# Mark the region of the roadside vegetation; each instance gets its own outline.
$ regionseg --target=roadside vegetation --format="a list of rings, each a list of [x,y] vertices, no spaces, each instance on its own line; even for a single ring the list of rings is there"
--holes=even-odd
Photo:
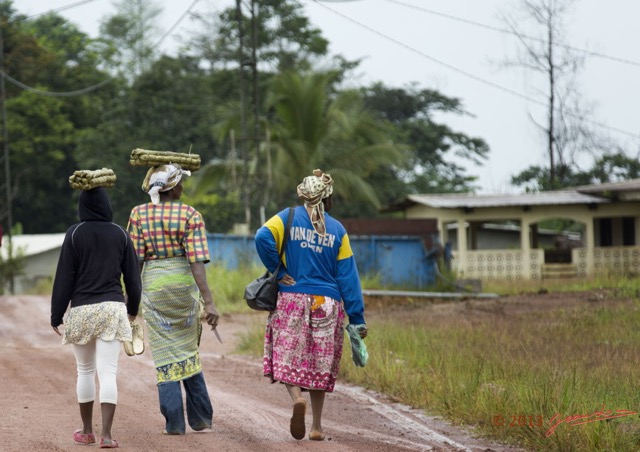
[[[504,301],[499,298],[441,302],[437,303],[417,300],[368,300],[367,321],[371,332],[366,341],[371,358],[365,368],[357,368],[351,362],[349,345],[345,340],[341,380],[386,394],[399,402],[445,418],[457,425],[467,426],[484,437],[530,450],[561,451],[605,450],[639,450],[640,443],[640,395],[636,389],[640,378],[640,302],[637,297],[638,281],[606,278],[582,282],[545,282],[545,286],[519,287],[520,296]],[[262,352],[263,324],[258,324],[243,337],[239,351],[259,356]],[[517,294],[510,286],[495,284],[486,288],[497,293]],[[544,302],[537,294],[549,291]]]
[[[484,291],[513,296],[509,299],[472,299],[436,302],[413,299],[372,298],[367,300],[367,320],[371,333],[366,340],[370,357],[366,368],[357,368],[351,363],[349,343],[345,340],[340,379],[384,394],[396,401],[444,418],[457,425],[466,426],[481,436],[530,450],[561,451],[605,450],[640,450],[640,394],[637,389],[640,379],[640,283],[637,279],[602,277],[590,280],[550,281],[514,285],[494,282],[485,285]],[[208,266],[208,279],[220,313],[248,312],[241,292],[247,282],[261,274],[262,266],[248,266],[232,271],[216,266]],[[264,326],[262,319],[254,324],[241,339],[238,352],[261,357]],[[377,278],[364,277],[361,284],[366,288],[383,288]],[[41,287],[42,294],[51,288]]]

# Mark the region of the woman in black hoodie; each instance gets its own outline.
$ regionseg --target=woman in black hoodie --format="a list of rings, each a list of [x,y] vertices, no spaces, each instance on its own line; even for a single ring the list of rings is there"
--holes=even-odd
[[[72,344],[78,370],[77,393],[83,428],[74,433],[74,441],[81,444],[95,443],[95,436],[92,429],[92,411],[96,394],[95,375],[99,378],[102,419],[101,448],[117,448],[119,443],[110,435],[117,402],[117,389],[116,380],[118,360],[122,342],[132,340],[130,321],[137,316],[141,294],[141,281],[137,260],[131,240],[125,229],[112,222],[112,211],[106,190],[102,186],[89,190],[83,190],[79,198],[78,211],[80,222],[71,226],[67,231],[62,247],[53,287],[51,305],[51,325],[56,333],[62,336],[62,344]],[[60,333],[59,326],[63,324],[63,317],[70,304],[71,308],[66,319],[64,333]],[[126,289],[126,298],[123,292],[121,277]]]

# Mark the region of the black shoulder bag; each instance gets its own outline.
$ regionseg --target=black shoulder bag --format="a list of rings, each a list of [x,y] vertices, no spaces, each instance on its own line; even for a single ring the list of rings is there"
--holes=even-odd
[[[281,248],[279,255],[279,263],[272,275],[267,269],[265,274],[254,280],[245,287],[244,298],[251,309],[262,311],[272,311],[276,309],[279,288],[277,278],[282,262],[282,257],[290,231],[291,224],[293,219],[294,209],[289,207],[288,216]]]

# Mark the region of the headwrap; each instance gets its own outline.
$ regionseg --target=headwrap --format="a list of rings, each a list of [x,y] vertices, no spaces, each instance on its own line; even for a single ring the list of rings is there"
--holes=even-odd
[[[323,235],[326,233],[324,214],[324,205],[321,200],[328,197],[333,193],[333,180],[329,174],[324,173],[319,169],[315,169],[312,176],[308,176],[303,179],[302,183],[297,186],[297,195],[304,201],[305,207],[311,208],[311,219],[314,229],[318,234]],[[321,234],[318,229],[318,224],[322,224],[324,232]],[[314,214],[317,218],[315,221],[313,220]]]
[[[181,180],[183,175],[190,176],[191,172],[183,169],[177,164],[167,164],[163,165],[155,166],[149,169],[142,185],[142,190],[150,194],[151,202],[156,205],[160,203],[160,197],[159,193],[168,191],[174,188]]]

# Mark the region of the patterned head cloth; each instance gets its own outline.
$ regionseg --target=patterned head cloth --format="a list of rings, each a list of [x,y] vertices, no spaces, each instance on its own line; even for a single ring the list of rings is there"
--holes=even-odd
[[[318,231],[318,224],[322,225],[322,230],[325,230],[324,226],[325,222],[324,217],[324,205],[321,200],[328,197],[333,193],[333,180],[329,174],[324,173],[319,169],[313,170],[313,175],[305,177],[302,182],[297,187],[297,195],[304,201],[305,207],[309,207],[312,209],[311,214],[311,218],[313,225],[315,231],[321,235],[325,234]]]
[[[181,180],[183,175],[190,176],[191,172],[183,169],[177,164],[167,164],[163,165],[155,166],[149,169],[142,185],[142,189],[150,195],[151,202],[156,205],[160,203],[160,197],[159,193],[168,191],[174,188]]]

